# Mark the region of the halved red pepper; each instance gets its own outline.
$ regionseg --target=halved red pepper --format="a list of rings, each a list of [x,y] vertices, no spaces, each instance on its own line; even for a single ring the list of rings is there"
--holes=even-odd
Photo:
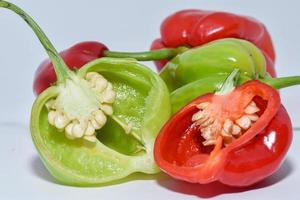
[[[99,42],[91,41],[81,42],[76,44],[68,49],[64,50],[65,51],[60,52],[60,55],[70,69],[78,69],[87,63],[103,56],[103,52],[109,49],[105,45]],[[39,67],[36,71],[33,85],[34,93],[37,95],[46,89],[52,84],[56,81],[56,77],[53,65],[49,59],[47,59],[41,63]]]
[[[223,95],[210,94],[199,97],[183,108],[170,119],[163,128],[157,138],[154,151],[155,159],[160,168],[170,175],[178,179],[194,183],[199,183],[204,184],[216,181],[219,181],[225,184],[235,186],[246,186],[251,185],[273,174],[280,166],[292,140],[292,128],[290,119],[285,109],[281,104],[280,97],[277,91],[271,87],[259,81],[249,81],[227,94]],[[209,102],[211,106],[209,111],[210,115],[214,120],[218,120],[222,124],[227,119],[235,121],[243,115],[247,106],[253,101],[259,109],[257,113],[258,119],[251,125],[249,129],[242,130],[239,136],[227,142],[225,137],[219,132],[215,136],[215,144],[211,145],[205,145],[205,139],[202,135],[198,124],[191,120],[199,110],[198,106],[205,102]]]
[[[154,40],[150,49],[174,48],[180,46],[185,46],[192,47],[199,46],[217,39],[228,38],[237,38],[247,40],[256,45],[265,55],[267,63],[267,70],[272,76],[276,75],[274,68],[275,54],[271,38],[265,26],[260,22],[250,17],[233,14],[232,13],[213,11],[208,11],[193,9],[179,11],[167,17],[161,24],[161,38]],[[164,65],[169,61],[167,60],[155,61],[158,70],[162,69]]]

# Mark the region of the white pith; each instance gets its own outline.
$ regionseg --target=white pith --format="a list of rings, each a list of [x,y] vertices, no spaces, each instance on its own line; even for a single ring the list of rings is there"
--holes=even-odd
[[[56,99],[52,99],[47,103],[48,113],[48,119],[49,123],[65,133],[66,137],[70,139],[82,138],[91,142],[96,142],[96,130],[101,129],[105,124],[108,116],[113,114],[113,110],[112,105],[115,100],[116,94],[111,84],[101,75],[95,72],[89,72],[84,79],[74,76],[71,79],[67,80],[65,84],[59,86],[59,94]]]
[[[214,106],[209,102],[204,102],[196,106],[200,110],[192,116],[192,121],[198,126],[201,132],[201,136],[204,138],[203,145],[205,146],[212,145],[216,145],[218,136],[222,136],[225,145],[229,144],[235,139],[236,139],[242,135],[244,131],[248,130],[256,120],[260,117],[256,114],[261,110],[257,106],[253,100],[246,107],[242,116],[237,119],[226,119],[225,121],[221,122],[213,117],[212,117],[208,106]]]

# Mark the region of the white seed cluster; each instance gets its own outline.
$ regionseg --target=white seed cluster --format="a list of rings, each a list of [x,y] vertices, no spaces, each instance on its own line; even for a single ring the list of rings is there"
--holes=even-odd
[[[223,139],[225,145],[229,144],[235,139],[241,136],[243,132],[250,128],[253,122],[257,121],[259,117],[256,113],[259,112],[259,108],[257,106],[254,101],[251,101],[248,106],[244,110],[244,114],[239,118],[234,120],[226,119],[222,124],[219,120],[212,117],[209,109],[206,109],[212,104],[209,102],[205,102],[198,105],[199,111],[192,116],[192,120],[199,128],[201,132],[201,136],[206,140],[203,143],[204,146],[215,145],[217,141],[217,137],[221,135]]]
[[[59,130],[64,131],[67,138],[70,139],[82,138],[88,141],[92,142],[96,142],[96,131],[102,128],[105,124],[107,120],[107,115],[112,115],[113,113],[112,105],[115,100],[116,94],[113,89],[112,84],[107,81],[103,76],[95,72],[89,72],[85,77],[91,87],[91,89],[95,91],[99,97],[99,109],[92,112],[89,118],[84,120],[80,119],[68,119],[67,114],[60,110],[58,110],[55,104],[55,100],[51,100],[47,103],[48,113],[48,122]]]

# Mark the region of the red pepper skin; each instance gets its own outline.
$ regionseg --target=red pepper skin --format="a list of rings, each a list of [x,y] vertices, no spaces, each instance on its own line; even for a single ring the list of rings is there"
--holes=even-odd
[[[258,81],[249,81],[236,89],[233,95],[227,97],[226,103],[226,107],[234,110],[238,109],[249,96],[253,99],[261,110],[260,117],[241,137],[235,140],[227,146],[220,147],[204,146],[202,144],[203,139],[200,134],[199,129],[193,125],[191,119],[193,114],[199,110],[195,107],[200,103],[210,101],[215,98],[213,94],[204,95],[196,99],[176,113],[165,125],[160,132],[156,140],[154,150],[154,157],[159,167],[168,174],[175,178],[189,182],[196,183],[205,184],[218,181],[230,186],[242,187],[252,185],[274,173],[280,166],[289,148],[292,138],[292,127],[290,119],[286,111],[280,102],[280,98],[278,92],[272,88]],[[219,113],[225,113],[223,109]]]
[[[161,25],[161,38],[154,40],[150,49],[158,49],[166,47],[173,48],[180,46],[185,46],[196,47],[215,40],[225,38],[236,38],[248,40],[253,43],[264,52],[268,65],[267,64],[268,72],[273,76],[275,76],[274,69],[275,54],[271,38],[265,26],[258,21],[252,18],[224,12],[205,11],[201,10],[192,9],[188,10],[182,10],[171,15],[166,18]],[[158,71],[165,65],[165,61],[156,61]]]
[[[223,175],[219,177],[220,182],[224,183],[228,185],[233,185],[246,186],[257,182],[271,175],[278,170],[282,163],[291,143],[292,139],[292,126],[287,112],[282,105],[276,115],[264,130],[260,134],[255,140],[248,143],[248,144],[237,149],[233,152],[229,154],[227,158],[228,160],[227,164],[224,167],[224,171]],[[244,177],[250,177],[250,180]]]
[[[87,63],[103,56],[103,52],[108,49],[104,44],[97,42],[91,41],[86,42],[81,42],[76,44],[70,48],[59,53],[67,65],[71,69],[80,68]],[[37,96],[46,89],[52,84],[56,81],[56,77],[54,69],[52,64],[50,60],[46,58],[46,60],[42,62],[36,71],[33,86],[34,92]]]

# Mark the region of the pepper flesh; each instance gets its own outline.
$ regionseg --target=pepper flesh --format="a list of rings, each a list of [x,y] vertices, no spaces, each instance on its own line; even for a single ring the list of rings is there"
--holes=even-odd
[[[173,48],[180,46],[197,47],[217,39],[228,38],[236,38],[248,40],[256,45],[263,53],[267,61],[267,71],[274,77],[276,74],[274,69],[275,53],[271,38],[265,26],[261,23],[253,18],[234,14],[225,12],[209,11],[191,9],[179,11],[169,16],[162,22],[160,30],[161,30],[161,38],[154,40],[150,49]],[[160,70],[164,67],[168,60],[163,60],[161,61],[156,61],[157,69]]]
[[[170,115],[170,105],[167,89],[163,82],[154,72],[132,60],[120,59],[102,58],[89,63],[78,71],[79,77],[85,77],[88,72],[97,72],[106,77],[108,81],[112,83],[117,95],[113,105],[114,115],[118,116],[123,122],[130,123],[133,129],[142,140],[142,144],[133,136],[129,134],[113,120],[109,117],[106,123],[101,129],[97,131],[97,139],[92,146],[83,140],[69,140],[54,127],[48,123],[46,104],[49,100],[55,98],[58,94],[57,86],[51,86],[38,97],[32,108],[31,123],[32,138],[43,162],[49,171],[56,179],[65,184],[82,186],[91,185],[95,185],[120,179],[136,172],[141,172],[149,174],[157,173],[159,170],[154,162],[153,153],[154,140],[159,130]],[[155,116],[160,115],[159,121]]]
[[[192,117],[198,110],[197,105],[204,102],[212,102],[215,97],[213,94],[204,95],[196,99],[175,114],[165,125],[157,138],[154,151],[155,159],[160,168],[170,175],[178,179],[203,184],[217,181],[234,186],[246,186],[251,185],[271,175],[279,168],[290,145],[292,137],[292,128],[291,123],[286,111],[280,103],[280,98],[278,92],[269,86],[258,81],[249,81],[236,89],[231,93],[220,98],[225,98],[221,109],[219,110],[220,114],[235,115],[240,116],[241,111],[252,99],[260,109],[258,113],[259,119],[241,136],[225,146],[222,141],[218,141],[216,145],[206,147],[201,143],[204,141],[199,132],[199,128],[192,123]]]
[[[116,59],[102,58],[88,63],[77,71],[71,71],[60,56],[50,41],[35,21],[19,7],[11,3],[0,0],[0,6],[16,13],[31,27],[43,46],[52,62],[57,78],[56,83],[42,92],[35,101],[32,108],[30,125],[32,138],[38,152],[45,166],[56,179],[65,184],[84,186],[89,185],[95,185],[123,178],[134,172],[155,173],[159,171],[154,161],[153,152],[154,138],[165,121],[170,115],[169,93],[163,81],[153,71],[131,59]],[[53,122],[48,109],[55,109],[64,114],[69,118],[75,117],[78,121],[90,115],[95,107],[107,112],[102,106],[102,103],[112,103],[114,113],[116,117],[111,116],[105,125],[98,132],[97,139],[93,145],[83,140],[70,140],[60,133],[60,123],[55,122],[59,119],[54,119],[54,126],[48,122]],[[111,95],[101,95],[100,103],[95,103],[92,96],[97,96],[99,87],[93,88],[93,81],[88,82],[96,74],[109,82],[106,88],[110,88],[109,92],[115,91],[116,95],[112,102]],[[136,134],[128,134],[121,122],[131,125]],[[161,116],[158,121],[156,115]]]

